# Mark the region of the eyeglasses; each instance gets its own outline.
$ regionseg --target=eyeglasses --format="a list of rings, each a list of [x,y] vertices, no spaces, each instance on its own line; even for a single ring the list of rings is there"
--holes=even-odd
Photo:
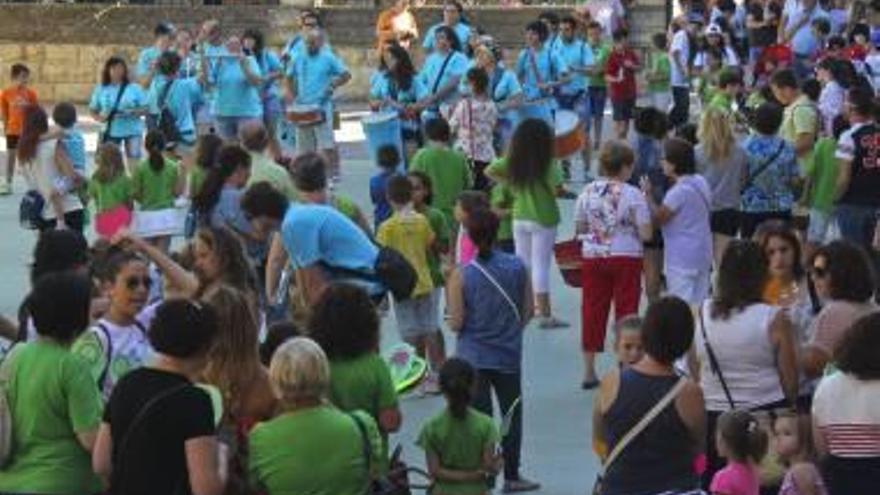
[[[142,277],[131,276],[125,280],[126,288],[130,290],[134,290],[141,286],[148,290],[152,287],[153,281],[150,277],[146,276]]]
[[[814,278],[824,278],[828,275],[828,271],[827,267],[817,266],[813,266],[811,270],[811,273]]]

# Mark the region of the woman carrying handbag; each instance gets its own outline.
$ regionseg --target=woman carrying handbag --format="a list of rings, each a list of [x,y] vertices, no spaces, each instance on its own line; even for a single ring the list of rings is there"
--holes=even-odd
[[[700,387],[689,379],[677,375],[672,364],[687,352],[693,342],[694,322],[689,306],[683,300],[673,297],[663,297],[649,307],[642,330],[642,337],[645,354],[642,360],[631,367],[614,371],[603,378],[594,402],[593,421],[593,448],[605,460],[594,492],[601,495],[648,494],[699,494],[699,476],[695,469],[695,462],[702,454],[705,426],[704,404]]]

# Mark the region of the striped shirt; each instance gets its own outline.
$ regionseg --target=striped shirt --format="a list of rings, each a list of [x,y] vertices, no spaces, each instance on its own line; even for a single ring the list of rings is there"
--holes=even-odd
[[[880,380],[863,381],[843,372],[836,372],[822,380],[816,391],[813,404],[813,415],[831,455],[843,458],[865,458],[880,457]]]

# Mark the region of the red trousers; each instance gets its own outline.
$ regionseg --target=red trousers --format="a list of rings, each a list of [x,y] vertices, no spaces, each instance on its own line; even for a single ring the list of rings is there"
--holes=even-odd
[[[584,351],[595,352],[603,352],[609,313],[613,301],[616,318],[618,320],[632,314],[637,313],[641,294],[642,259],[634,257],[612,256],[601,258],[585,258],[582,263],[582,347]]]

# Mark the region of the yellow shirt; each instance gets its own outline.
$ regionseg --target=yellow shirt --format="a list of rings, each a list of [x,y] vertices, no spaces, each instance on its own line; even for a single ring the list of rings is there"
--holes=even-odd
[[[417,283],[411,296],[419,296],[427,294],[434,288],[428,262],[428,252],[434,241],[435,235],[426,217],[410,209],[395,212],[392,216],[380,225],[376,237],[379,244],[396,250],[402,254],[415,270],[418,276]]]

